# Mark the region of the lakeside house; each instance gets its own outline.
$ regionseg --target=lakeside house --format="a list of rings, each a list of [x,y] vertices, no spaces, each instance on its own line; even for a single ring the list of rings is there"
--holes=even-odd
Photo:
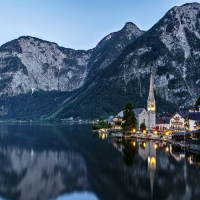
[[[200,112],[189,112],[188,111],[187,116],[185,120],[185,129],[189,131],[198,130],[199,128],[198,123],[200,120]]]
[[[150,84],[149,93],[147,101],[147,109],[143,108],[137,108],[133,109],[135,116],[137,120],[138,124],[137,130],[139,131],[140,130],[140,126],[143,122],[146,126],[148,131],[157,131],[162,132],[168,134],[167,131],[169,130],[172,132],[191,131],[196,130],[200,130],[200,106],[198,106],[199,111],[187,112],[181,112],[183,111],[175,112],[172,116],[168,113],[164,113],[157,117],[156,116],[156,102],[155,100],[153,87],[153,85],[154,87],[152,73],[150,79]],[[111,125],[112,129],[122,129],[121,126],[123,122],[123,111],[120,111],[117,116],[110,116],[107,120],[107,124]]]
[[[161,117],[163,116],[159,116],[157,117],[156,118],[156,130],[160,132],[167,130],[170,128],[170,117],[164,117],[166,116]]]
[[[118,114],[118,116],[111,116],[107,119],[107,123],[111,126],[111,129],[121,130],[122,129],[121,124],[122,126],[122,116],[121,118]]]
[[[171,130],[180,131],[185,129],[185,118],[187,117],[187,113],[185,112],[180,112],[182,111],[178,112],[177,112],[172,115],[170,119],[170,128]]]

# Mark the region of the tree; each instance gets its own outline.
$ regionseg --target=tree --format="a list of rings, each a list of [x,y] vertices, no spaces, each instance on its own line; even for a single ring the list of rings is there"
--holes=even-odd
[[[132,144],[133,143],[126,143],[124,144],[123,153],[123,159],[124,163],[127,167],[131,167],[133,165],[135,158],[135,157],[137,153],[137,146],[134,147]]]
[[[132,103],[131,102],[127,102],[124,106],[123,111],[123,120],[125,121],[122,125],[123,130],[128,131],[133,131],[131,130],[136,129],[137,125],[137,120],[134,113],[133,109],[134,107]]]
[[[140,124],[140,128],[141,132],[145,131],[146,130],[146,126],[144,122]]]
[[[199,97],[196,102],[195,105],[195,109],[198,110],[198,106],[200,105],[200,97]]]

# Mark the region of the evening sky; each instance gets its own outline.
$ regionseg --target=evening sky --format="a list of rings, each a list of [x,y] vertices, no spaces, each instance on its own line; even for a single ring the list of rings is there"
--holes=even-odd
[[[175,6],[179,6],[185,3],[194,2],[189,0],[0,0],[0,18],[1,30],[0,45],[17,38],[21,36],[31,36],[57,43],[61,46],[76,49],[84,49],[86,50],[95,47],[100,40],[107,35],[112,32],[118,31],[123,28],[126,22],[133,22],[142,30],[147,30],[153,26],[157,21],[163,17],[168,10]],[[195,1],[200,3],[200,0]]]

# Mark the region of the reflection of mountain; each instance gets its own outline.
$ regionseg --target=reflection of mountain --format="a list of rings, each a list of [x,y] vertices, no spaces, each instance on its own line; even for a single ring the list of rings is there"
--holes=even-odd
[[[57,152],[49,151],[45,152],[40,152],[30,151],[25,149],[21,149],[13,147],[8,148],[0,148],[0,193],[7,198],[25,200],[43,199],[47,199],[55,197],[59,194],[64,192],[85,191],[89,189],[89,186],[87,178],[87,171],[83,157],[76,153],[70,151],[66,152],[65,151]]]
[[[101,140],[91,134],[91,125],[60,125],[42,126],[36,125],[31,127],[23,125],[9,126],[5,128],[3,134],[0,127],[0,196],[4,196],[8,199],[34,199],[51,199],[55,197],[64,197],[62,200],[78,193],[81,200],[81,195],[89,191],[89,196],[94,199],[105,200],[133,200],[151,200],[182,200],[187,199],[196,200],[200,199],[200,194],[199,190],[200,184],[200,171],[193,166],[189,166],[182,160],[178,161],[174,159],[166,148],[158,149],[154,150],[154,144],[150,142],[146,142],[142,149],[136,141],[128,144],[128,152],[125,152],[129,159],[134,151],[130,150],[130,145],[137,149],[132,166],[127,167],[123,161],[124,151],[118,151],[120,145],[127,148],[123,143],[114,143],[117,149],[113,147],[111,140]],[[145,151],[151,146],[151,155],[148,160],[148,155],[142,158],[140,155],[141,151]]]

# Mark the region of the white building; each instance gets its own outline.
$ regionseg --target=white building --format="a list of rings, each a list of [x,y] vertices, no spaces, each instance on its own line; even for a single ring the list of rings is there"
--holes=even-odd
[[[187,116],[185,120],[186,121],[185,126],[186,130],[190,131],[197,130],[196,123],[197,122],[200,120],[200,112],[189,112],[188,111]]]
[[[200,121],[200,112],[176,112],[170,119],[170,129],[175,130],[184,130],[191,131],[196,130],[196,123],[199,119]]]
[[[147,110],[144,108],[137,108],[133,110],[135,115],[138,122],[138,130],[139,128],[141,123],[145,123],[146,126],[148,130],[152,130],[154,126],[155,128],[156,122],[156,102],[154,97],[153,82],[153,78],[151,74],[150,81],[150,85],[149,94],[147,102]],[[123,111],[121,111],[118,115],[118,116],[123,117]]]
[[[187,113],[183,112],[176,112],[170,119],[170,129],[175,130],[180,130],[178,131],[183,130],[184,130],[185,126],[185,119],[187,115]]]
[[[150,81],[150,85],[149,94],[147,102],[147,106],[148,118],[148,123],[147,128],[149,129],[153,129],[151,128],[155,127],[156,121],[156,103],[154,95],[153,84],[153,78],[151,73]]]

